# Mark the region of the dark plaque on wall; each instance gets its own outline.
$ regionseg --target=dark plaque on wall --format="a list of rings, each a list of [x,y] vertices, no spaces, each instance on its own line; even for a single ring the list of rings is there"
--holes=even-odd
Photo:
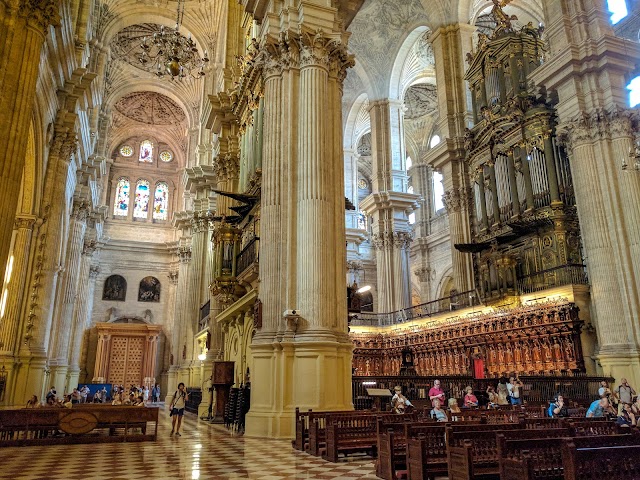
[[[139,288],[138,301],[143,302],[160,302],[160,297],[161,285],[158,279],[151,276],[149,276],[142,279],[140,283]]]
[[[126,297],[127,282],[122,276],[118,275],[110,275],[105,281],[103,291],[103,300],[118,301],[125,301]]]

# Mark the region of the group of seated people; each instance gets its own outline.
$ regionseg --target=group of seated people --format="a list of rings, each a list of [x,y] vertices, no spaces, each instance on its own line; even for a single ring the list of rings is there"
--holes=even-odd
[[[58,397],[56,389],[52,386],[49,392],[46,394],[44,402],[40,402],[37,396],[33,395],[26,404],[26,408],[54,407],[63,408],[72,408],[73,404],[86,403],[90,397],[88,385],[80,388],[74,388],[72,392],[64,395],[63,397]],[[127,396],[122,386],[115,386],[113,390],[111,405],[122,405],[143,406],[147,403],[148,397],[145,400],[144,389],[148,394],[148,386],[143,389],[132,385],[132,389]],[[105,387],[104,387],[91,396],[93,403],[108,403],[109,399],[108,393]]]
[[[586,417],[609,417],[617,420],[619,425],[631,427],[636,427],[640,412],[640,398],[624,377],[619,387],[612,391],[604,380],[599,390],[599,398],[591,403],[586,412]],[[488,398],[487,409],[496,408],[505,405],[522,405],[522,398],[523,384],[516,376],[512,376],[507,383],[501,379],[498,384],[498,393],[491,385],[486,390]],[[435,380],[434,385],[429,391],[429,398],[432,404],[431,417],[438,421],[449,421],[448,410],[452,416],[462,413],[457,398],[450,398],[446,401],[447,409],[444,408],[446,396],[440,385],[440,380]],[[562,394],[557,394],[550,403],[547,409],[547,416],[555,418],[570,417],[566,400]],[[401,386],[396,386],[391,402],[392,410],[396,413],[404,413],[414,405],[403,395]],[[478,408],[480,403],[471,386],[467,386],[464,390],[465,394],[462,400],[463,408]]]

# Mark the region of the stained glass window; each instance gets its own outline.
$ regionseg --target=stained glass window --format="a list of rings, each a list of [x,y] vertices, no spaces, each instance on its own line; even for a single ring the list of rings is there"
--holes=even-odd
[[[146,140],[141,143],[140,147],[139,162],[152,163],[153,161],[153,145],[150,140]]]
[[[366,189],[368,185],[367,184],[366,180],[365,180],[361,178],[358,181],[358,188],[361,189]]]
[[[154,198],[153,217],[154,220],[167,220],[168,196],[168,185],[164,182],[160,182],[156,185]]]
[[[133,149],[131,146],[127,145],[123,145],[120,149],[120,154],[125,157],[131,157],[133,154]]]
[[[135,197],[134,210],[133,214],[134,218],[147,218],[148,214],[149,198],[149,182],[145,180],[139,180],[136,185]]]
[[[169,162],[173,159],[173,155],[171,151],[167,150],[160,152],[160,159],[164,162]]]
[[[127,216],[128,212],[130,196],[130,183],[128,179],[124,178],[119,178],[116,188],[116,192],[114,208],[114,216]]]

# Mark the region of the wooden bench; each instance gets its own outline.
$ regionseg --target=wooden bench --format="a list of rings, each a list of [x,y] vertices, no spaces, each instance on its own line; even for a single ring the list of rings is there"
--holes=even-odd
[[[414,480],[425,480],[433,478],[437,475],[446,475],[448,471],[448,464],[445,431],[446,433],[446,425],[442,423],[434,425],[422,425],[412,426],[408,428],[405,434],[407,439],[406,458],[408,478]]]
[[[562,451],[564,475],[565,480],[600,480],[604,477],[610,476],[620,479],[636,480],[640,478],[640,445],[591,448],[579,448],[572,442],[568,442],[563,447]]]
[[[505,480],[531,480],[535,479],[564,480],[563,453],[563,447],[571,441],[576,448],[595,448],[633,446],[640,444],[640,435],[623,434],[599,437],[574,437],[543,438],[524,440],[506,440],[503,435],[499,435],[498,442],[503,449],[500,453],[501,457],[500,479]]]
[[[157,440],[158,407],[104,406],[96,408],[49,408],[10,410],[0,410],[0,446],[15,446],[49,444],[100,443]],[[147,433],[147,422],[155,422],[153,433]],[[106,430],[108,434],[104,434],[101,430]]]
[[[611,435],[619,433],[624,433],[621,429],[623,429],[615,421],[606,419],[594,418],[589,419],[570,419],[569,424],[574,430],[576,436],[600,436]]]

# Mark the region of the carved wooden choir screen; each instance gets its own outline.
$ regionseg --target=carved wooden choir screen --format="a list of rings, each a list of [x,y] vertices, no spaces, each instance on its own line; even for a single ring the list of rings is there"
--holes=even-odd
[[[410,349],[414,355],[414,362],[418,375],[472,375],[473,358],[483,358],[486,372],[490,375],[517,373],[524,374],[557,374],[563,371],[584,371],[583,359],[579,336],[583,322],[578,317],[578,308],[572,303],[549,303],[546,304],[465,318],[452,323],[434,323],[416,331],[397,332],[392,334],[350,334],[354,344],[353,366],[355,375],[399,375],[403,350]]]

